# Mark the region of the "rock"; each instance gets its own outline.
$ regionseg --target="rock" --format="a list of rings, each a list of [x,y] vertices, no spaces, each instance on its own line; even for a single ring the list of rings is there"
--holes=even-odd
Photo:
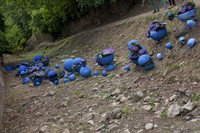
[[[185,93],[185,95],[189,97],[190,95],[191,97],[192,91],[190,90],[186,90]]]
[[[151,123],[147,123],[145,126],[145,130],[150,130],[154,128],[154,125]]]
[[[192,119],[191,122],[197,122],[199,120],[197,119]]]
[[[175,93],[170,97],[169,101],[170,99],[170,102],[177,98],[179,96]]]
[[[47,127],[46,125],[42,127],[39,131],[39,133],[45,133],[47,131],[48,127],[48,125]]]
[[[77,97],[79,98],[83,98],[84,96],[85,95],[81,94]]]
[[[95,125],[93,120],[89,120],[87,123],[94,126]]]
[[[192,85],[197,85],[198,83],[197,82],[193,82]]]
[[[193,111],[190,113],[189,114],[189,115],[194,116],[200,116],[200,107],[197,108]]]
[[[96,129],[96,131],[100,131],[106,128],[105,124],[104,124],[100,126]]]
[[[159,126],[156,124],[154,124],[154,128],[157,128]]]
[[[54,91],[50,91],[48,92],[43,96],[53,96],[57,93]]]
[[[185,93],[184,92],[188,89],[186,88],[179,88],[179,92]]]
[[[125,129],[123,133],[132,133],[128,130],[130,129]]]
[[[182,107],[182,111],[183,110],[185,109],[190,111],[194,108],[194,104],[190,101]]]
[[[111,106],[115,106],[119,105],[119,102],[113,102]]]
[[[64,101],[66,102],[63,102],[59,105],[62,107],[67,107],[68,105],[68,101]]]
[[[103,97],[103,99],[107,99],[107,98],[111,97],[111,94],[105,94]]]
[[[115,117],[115,119],[120,119],[122,115],[121,111],[120,113],[118,113]]]
[[[118,125],[116,124],[111,124],[113,125],[109,125],[108,128],[108,132],[110,132],[114,131],[118,129]]]
[[[113,120],[114,119],[115,119],[118,114],[121,113],[121,109],[119,108],[117,108],[113,110],[111,114]]]
[[[165,101],[165,105],[166,107],[169,103],[169,99],[166,99]]]
[[[146,96],[148,97],[145,97],[143,101],[145,102],[149,102],[150,100],[150,96]]]
[[[65,129],[64,132],[61,133],[70,133],[69,129]]]
[[[143,106],[144,110],[149,111],[153,108],[152,107],[151,105],[145,105]]]
[[[37,116],[42,116],[42,113],[38,112],[34,115]]]
[[[140,97],[141,99],[144,95],[144,94],[141,90],[137,92],[136,95]]]
[[[159,103],[154,103],[155,107],[154,106],[153,111],[157,112],[158,111],[162,109],[162,105]]]
[[[145,130],[141,129],[138,131],[137,132],[137,133],[141,133]]]
[[[100,89],[96,87],[91,90],[94,92],[95,92],[99,90]]]
[[[123,95],[125,94],[122,94],[118,96],[116,100],[122,102],[126,101],[128,99]]]
[[[175,103],[168,108],[167,116],[170,117],[174,117],[180,114],[181,109],[179,105],[177,104],[179,103]]]
[[[111,96],[117,96],[122,92],[118,89],[116,89],[112,94],[111,92]]]
[[[61,118],[59,121],[60,124],[62,124],[66,121],[65,120]]]

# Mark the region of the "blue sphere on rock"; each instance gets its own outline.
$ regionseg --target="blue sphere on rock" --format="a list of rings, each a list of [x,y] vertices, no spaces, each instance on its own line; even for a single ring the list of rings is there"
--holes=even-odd
[[[69,76],[70,81],[74,81],[76,78],[77,77],[73,74]]]
[[[107,72],[105,71],[103,71],[102,74],[103,76],[107,76]]]
[[[82,66],[80,70],[80,74],[82,77],[86,77],[86,78],[90,76],[91,74],[91,69],[87,66],[83,67]]]
[[[173,48],[171,43],[167,43],[166,46],[167,49],[172,49]]]
[[[128,71],[130,70],[130,66],[127,65],[127,67],[126,65],[124,69]]]
[[[164,56],[160,53],[158,53],[156,57],[157,57],[157,59],[161,60],[163,57]]]
[[[71,72],[73,71],[72,67],[74,64],[74,60],[72,59],[68,59],[64,62],[63,66],[66,71]]]

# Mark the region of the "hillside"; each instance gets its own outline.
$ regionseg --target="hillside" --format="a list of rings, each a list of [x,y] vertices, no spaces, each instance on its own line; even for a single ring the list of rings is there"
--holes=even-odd
[[[105,69],[94,63],[94,58],[97,52],[101,49],[111,48],[116,49],[114,63],[117,67],[113,71],[109,72],[107,78],[101,75],[84,78],[78,75],[76,81],[65,83],[61,79],[59,84],[55,85],[47,80],[44,80],[40,86],[35,86],[31,83],[23,85],[21,83],[22,78],[15,76],[16,71],[9,72],[5,72],[6,97],[4,117],[3,121],[4,129],[0,132],[5,133],[77,133],[91,133],[100,132],[109,133],[111,132],[122,133],[200,133],[199,123],[200,121],[200,71],[199,67],[200,63],[200,48],[198,44],[189,50],[188,45],[180,46],[178,39],[174,37],[177,30],[185,24],[176,18],[172,22],[167,19],[166,14],[169,10],[165,10],[155,14],[150,12],[111,23],[97,28],[84,31],[59,41],[53,42],[44,42],[34,46],[34,50],[30,52],[18,55],[4,55],[4,62],[8,65],[26,60],[30,60],[39,54],[51,57],[50,67],[53,68],[56,63],[63,67],[63,61],[69,58],[75,58],[79,57],[87,60],[87,65],[94,71],[102,72]],[[138,40],[142,45],[146,47],[148,52],[155,61],[155,68],[149,71],[145,71],[140,67],[133,64],[128,58],[128,52],[127,43],[132,40]],[[168,35],[164,39],[158,42],[145,37],[145,32],[148,28],[152,20],[165,21],[167,24]],[[184,37],[188,38],[195,38],[199,43],[200,29],[199,20],[197,24],[194,28],[188,30]],[[178,108],[186,105],[190,106],[192,103],[192,109],[189,111],[184,110],[178,113],[177,117],[168,117],[169,109],[173,104],[174,109],[171,113],[177,112]],[[173,43],[173,49],[169,50],[165,48],[165,44],[169,42]],[[163,53],[163,60],[156,59],[156,53]],[[127,64],[131,67],[131,71],[125,71],[124,68]],[[194,0],[197,5],[200,5],[200,0]],[[200,16],[199,12],[200,8],[198,7],[198,17]]]

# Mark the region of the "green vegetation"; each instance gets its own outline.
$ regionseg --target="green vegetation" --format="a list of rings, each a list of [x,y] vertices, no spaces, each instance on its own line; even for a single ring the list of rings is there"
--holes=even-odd
[[[0,26],[1,24],[0,31],[0,49],[1,49],[0,53],[13,52],[17,52],[22,50],[25,46],[27,40],[31,37],[32,33],[40,34],[43,33],[50,33],[55,38],[57,38],[61,32],[62,28],[65,23],[69,23],[76,20],[92,11],[101,6],[107,2],[104,0],[48,0],[0,0]],[[116,0],[109,0],[110,4],[118,2]]]

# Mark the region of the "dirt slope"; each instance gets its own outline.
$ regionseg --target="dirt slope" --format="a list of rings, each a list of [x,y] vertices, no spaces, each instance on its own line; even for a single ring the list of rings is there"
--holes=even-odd
[[[51,66],[58,64],[62,65],[62,60],[79,57],[86,59],[93,72],[96,71],[102,72],[104,68],[99,66],[94,63],[94,57],[98,50],[112,47],[116,50],[114,63],[118,67],[113,71],[111,71],[107,77],[100,76],[92,76],[86,79],[78,76],[76,81],[64,84],[62,78],[59,85],[55,85],[46,80],[38,87],[29,84],[21,85],[21,78],[14,76],[16,71],[5,73],[6,95],[6,104],[3,123],[5,128],[2,132],[11,133],[70,133],[92,133],[99,132],[140,133],[144,132],[153,133],[199,133],[200,110],[199,106],[200,98],[200,86],[199,82],[200,78],[200,71],[199,67],[200,63],[200,48],[198,44],[190,50],[186,44],[182,48],[177,42],[178,40],[174,38],[174,31],[185,24],[176,19],[172,22],[165,19],[166,11],[159,13],[152,15],[151,12],[135,17],[120,21],[64,39],[54,43],[42,43],[36,50],[20,56],[19,59],[26,57],[28,60],[38,54],[49,55],[51,58]],[[146,71],[130,62],[127,57],[128,52],[127,43],[134,39],[139,40],[140,43],[146,47],[149,53],[155,61],[155,69]],[[164,20],[167,22],[168,36],[160,42],[145,38],[144,33],[153,19],[156,19],[160,21]],[[172,104],[176,109],[190,103],[192,101],[192,108],[190,111],[184,110],[173,118],[168,117],[169,109]],[[199,33],[200,25],[198,22],[197,26],[192,29],[184,36],[188,39],[192,37],[199,41],[200,31]],[[164,47],[167,42],[173,43],[173,50],[169,51]],[[164,58],[159,62],[155,57],[158,52],[162,52]],[[147,123],[153,124],[154,128],[150,130],[144,129]],[[126,72],[123,68],[127,65],[131,66],[131,71]],[[9,63],[12,56],[6,56],[5,61]]]

